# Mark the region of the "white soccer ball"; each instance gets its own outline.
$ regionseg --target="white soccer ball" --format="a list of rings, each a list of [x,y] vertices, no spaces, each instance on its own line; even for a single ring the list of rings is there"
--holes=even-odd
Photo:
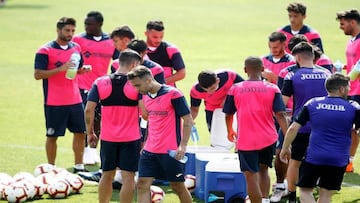
[[[44,184],[38,179],[34,179],[32,182],[33,186],[34,184],[35,192],[34,199],[40,199],[45,192],[46,192],[47,187],[48,186]]]
[[[160,203],[164,201],[165,197],[165,193],[162,188],[159,187],[154,185],[151,185],[150,187],[151,195],[151,199],[152,203]]]
[[[67,174],[69,175],[65,176],[65,180],[69,183],[72,188],[72,193],[80,193],[81,188],[82,189],[84,185],[84,181],[79,175],[73,174]]]
[[[14,182],[13,178],[9,175],[5,173],[0,173],[0,199],[5,199],[4,195],[4,191],[5,187],[9,185]]]
[[[65,175],[72,174],[70,172],[63,168],[55,167],[54,168],[51,172],[55,174],[57,176],[67,176]]]
[[[35,167],[34,172],[34,176],[36,177],[42,174],[51,172],[55,167],[53,167],[55,166],[47,163],[42,163],[44,164],[39,164],[39,165]]]
[[[27,196],[26,190],[23,186],[16,184],[12,184],[7,186],[6,186],[4,190],[4,195],[6,200],[11,203],[21,203],[26,201],[28,197]]]
[[[4,173],[0,173],[0,184],[7,185],[8,185],[13,182],[14,182],[13,177],[8,174]]]
[[[52,173],[45,173],[43,174],[42,174],[36,177],[37,181],[38,180],[47,187],[49,183],[50,184],[55,178],[55,175]]]
[[[31,181],[26,179],[21,179],[21,180],[14,183],[12,183],[20,186],[23,186],[25,189],[28,199],[33,199],[35,197],[36,191],[35,187]]]
[[[185,183],[184,181],[185,187],[190,191],[188,192],[193,193],[195,191],[196,185],[196,177],[190,174],[187,174],[185,177]]]
[[[50,197],[59,199],[61,198],[65,198],[70,194],[71,190],[71,186],[64,180],[57,180],[50,183],[47,188],[47,192],[50,196]]]
[[[19,172],[17,173],[13,176],[13,180],[16,181],[20,181],[24,180],[33,181],[31,180],[35,179],[34,175],[28,172]]]

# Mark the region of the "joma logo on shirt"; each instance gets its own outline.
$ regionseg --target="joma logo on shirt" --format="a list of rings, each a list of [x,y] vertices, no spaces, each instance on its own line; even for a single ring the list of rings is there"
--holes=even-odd
[[[317,79],[326,79],[327,77],[327,75],[325,74],[301,74],[301,80]]]
[[[322,109],[336,111],[345,111],[345,107],[343,105],[327,104],[319,103],[317,107],[315,108],[318,109]]]

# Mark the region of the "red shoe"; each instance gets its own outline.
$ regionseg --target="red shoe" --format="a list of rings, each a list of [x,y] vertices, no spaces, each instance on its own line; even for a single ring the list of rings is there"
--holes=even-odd
[[[351,162],[347,165],[346,170],[345,172],[349,173],[353,173],[354,171],[353,162],[352,164]]]

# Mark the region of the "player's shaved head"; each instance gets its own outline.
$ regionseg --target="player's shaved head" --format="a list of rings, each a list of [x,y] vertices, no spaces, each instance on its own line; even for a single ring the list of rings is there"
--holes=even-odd
[[[250,56],[246,58],[245,63],[245,67],[249,70],[259,71],[260,69],[260,72],[263,68],[263,64],[261,58],[256,56]]]

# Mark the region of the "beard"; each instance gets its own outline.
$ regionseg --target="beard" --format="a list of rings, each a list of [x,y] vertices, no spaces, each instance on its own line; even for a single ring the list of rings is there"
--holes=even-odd
[[[61,35],[60,34],[59,39],[63,41],[70,42],[72,38],[72,37]]]

